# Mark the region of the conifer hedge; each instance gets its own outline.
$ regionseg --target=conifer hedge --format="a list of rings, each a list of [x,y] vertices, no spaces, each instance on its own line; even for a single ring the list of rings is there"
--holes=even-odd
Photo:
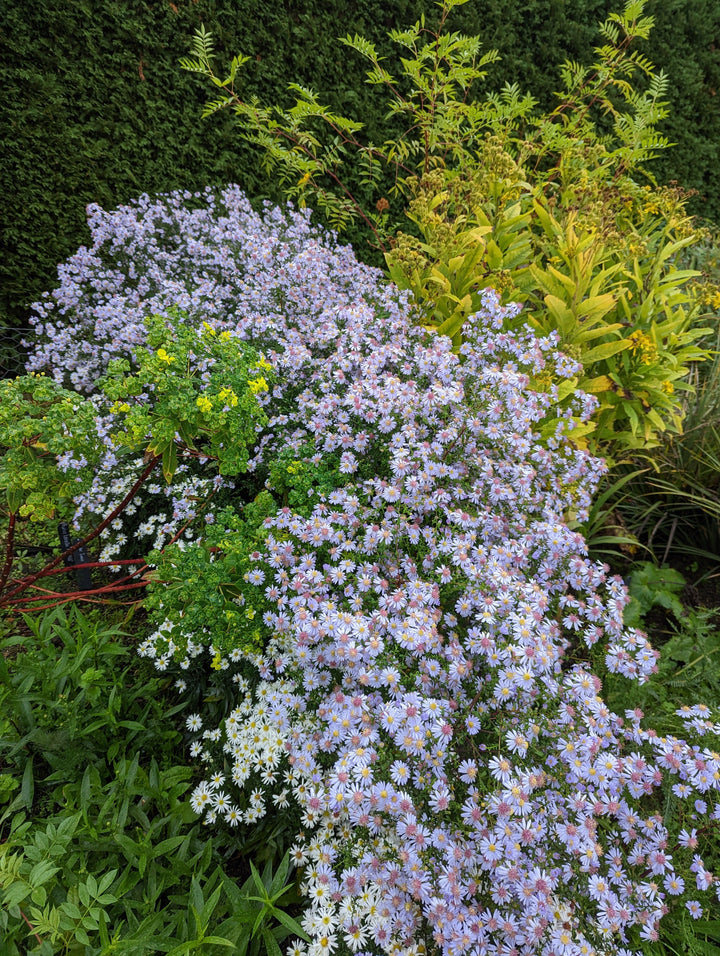
[[[242,142],[229,113],[199,121],[207,90],[203,82],[179,69],[178,59],[187,54],[193,33],[202,22],[213,34],[221,65],[238,51],[253,57],[244,70],[247,87],[268,102],[280,102],[289,78],[312,87],[336,109],[349,115],[380,118],[384,100],[363,84],[365,66],[335,40],[339,36],[358,31],[383,49],[389,29],[406,25],[426,10],[429,19],[436,14],[431,0],[284,0],[262,7],[253,0],[36,0],[18,0],[5,8],[0,29],[0,128],[4,129],[0,183],[3,199],[0,227],[0,327],[26,325],[30,303],[56,283],[56,266],[88,238],[84,207],[94,201],[109,209],[138,195],[237,182],[251,197],[279,199],[258,160]],[[720,219],[720,176],[717,159],[720,125],[720,53],[714,41],[720,34],[720,0],[656,0],[649,11],[657,20],[644,52],[669,74],[672,115],[661,128],[677,146],[654,164],[659,180],[675,180],[699,192],[690,208],[709,218]],[[535,95],[541,107],[552,104],[560,63],[567,58],[590,62],[597,39],[596,24],[618,5],[610,0],[472,0],[454,12],[453,28],[485,37],[486,47],[499,49],[503,62],[492,69],[488,84],[498,88],[509,79]]]

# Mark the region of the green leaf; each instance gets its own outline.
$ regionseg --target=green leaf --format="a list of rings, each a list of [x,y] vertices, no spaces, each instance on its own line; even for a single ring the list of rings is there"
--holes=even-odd
[[[267,889],[261,878],[259,873],[251,860],[250,859],[251,877],[260,895],[261,902],[267,900]]]
[[[23,489],[18,487],[8,487],[6,490],[7,503],[10,514],[17,514],[24,502],[25,498],[25,494]]]
[[[108,952],[110,947],[110,941],[107,929],[107,918],[104,910],[101,910],[98,924],[98,928],[102,952]]]
[[[574,378],[561,381],[557,386],[557,399],[558,403],[562,402],[567,396],[574,394],[578,387],[577,379],[573,377]]]
[[[487,243],[487,262],[490,269],[495,272],[500,271],[503,265],[503,254],[500,248],[494,240],[489,240]]]
[[[118,872],[117,868],[116,868],[109,871],[102,876],[98,884],[98,891],[97,895],[99,896],[107,890],[113,882]]]
[[[616,341],[602,344],[593,348],[582,354],[582,359],[583,365],[587,366],[615,355],[629,348],[631,344],[627,339],[621,339]]]
[[[263,926],[261,930],[261,936],[266,948],[266,956],[283,956],[282,952],[275,938],[266,926]]]
[[[32,809],[34,795],[33,756],[31,756],[27,762],[24,769],[21,788],[21,798],[24,805],[28,810]]]
[[[192,878],[190,892],[190,902],[199,915],[202,911],[204,906],[204,899],[202,889],[199,880],[194,877]]]
[[[263,903],[263,905],[257,914],[251,932],[253,939],[259,929],[265,929],[264,922],[267,918],[268,914],[268,910],[264,904],[264,901],[258,900]]]
[[[545,304],[552,317],[555,321],[556,326],[561,335],[564,339],[572,338],[572,333],[575,327],[576,321],[574,315],[563,300],[552,294],[547,294],[544,298]]]
[[[269,895],[274,898],[276,893],[278,893],[283,886],[289,870],[290,857],[286,852],[277,870],[273,876],[269,891]]]
[[[451,315],[442,322],[437,328],[437,333],[441,335],[445,335],[451,338],[462,328],[466,317],[466,313],[462,311],[454,311]]]
[[[38,906],[44,906],[47,898],[47,893],[44,886],[36,886],[31,893],[31,901]]]
[[[183,943],[167,952],[167,956],[183,956],[188,953],[198,950],[198,940]]]
[[[21,882],[15,882],[5,889],[4,888],[2,897],[3,905],[7,908],[20,904],[24,899],[30,895],[33,887]]]
[[[613,382],[607,375],[602,375],[591,379],[586,379],[582,381],[582,390],[592,394],[598,394],[607,391],[612,388]]]
[[[38,886],[48,881],[53,875],[59,871],[60,867],[53,865],[49,860],[42,860],[33,866],[28,878],[28,882],[34,886]]]
[[[168,484],[171,483],[178,464],[177,452],[177,448],[173,440],[164,450],[162,456],[162,468],[164,477]]]
[[[65,900],[60,907],[61,911],[74,920],[81,920],[82,914],[78,906],[73,902],[69,900]]]
[[[183,843],[185,839],[185,836],[176,836],[165,839],[154,846],[153,851],[155,858],[159,857],[168,853],[175,849]]]
[[[291,916],[281,909],[273,907],[271,912],[277,920],[294,934],[298,937],[308,942],[311,940],[305,933],[301,925]]]
[[[87,929],[93,931],[97,929],[98,922],[97,918],[100,910],[94,908],[82,918],[81,925]]]
[[[83,811],[86,811],[90,804],[91,794],[91,769],[88,765],[85,770],[81,783],[80,790],[80,799],[79,803],[80,807]]]
[[[616,301],[615,296],[610,293],[590,297],[580,302],[576,309],[576,314],[581,321],[588,321],[593,322],[601,318],[614,308]]]
[[[222,883],[215,890],[205,904],[200,913],[200,919],[203,930],[209,925],[212,915],[216,908],[222,891]]]

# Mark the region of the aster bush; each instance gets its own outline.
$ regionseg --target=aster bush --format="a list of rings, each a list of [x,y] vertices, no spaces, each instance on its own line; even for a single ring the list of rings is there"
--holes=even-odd
[[[92,242],[58,267],[59,286],[35,304],[33,323],[36,335],[30,344],[29,371],[45,371],[58,381],[81,392],[91,394],[113,358],[133,359],[134,349],[147,343],[146,318],[151,315],[166,316],[176,308],[192,318],[197,328],[205,321],[219,332],[236,326],[236,316],[244,315],[257,340],[271,347],[287,313],[303,318],[307,328],[317,323],[319,342],[329,334],[322,329],[323,311],[342,303],[348,304],[375,291],[380,273],[360,264],[349,249],[322,244],[323,232],[311,226],[309,211],[291,212],[268,206],[258,214],[237,185],[218,190],[208,189],[195,194],[178,192],[152,198],[147,196],[108,212],[93,204],[87,208]],[[285,362],[297,360],[291,348]]]
[[[146,604],[153,630],[139,648],[197,704],[186,724],[206,775],[190,798],[207,823],[251,829],[280,814],[297,829],[293,857],[308,905],[293,953],[429,954],[630,954],[655,938],[671,904],[682,904],[693,918],[714,905],[720,755],[712,749],[720,724],[701,704],[680,711],[684,736],[659,736],[643,726],[639,710],[615,715],[601,697],[607,674],[642,683],[655,671],[657,655],[642,633],[623,627],[624,584],[588,558],[584,539],[569,526],[586,515],[605,465],[578,447],[572,436],[596,408],[596,399],[574,390],[579,364],[559,351],[556,333],[541,338],[490,290],[466,323],[466,341],[456,354],[449,338],[424,331],[406,297],[298,213],[276,210],[254,213],[236,188],[215,195],[165,197],[96,216],[95,244],[61,270],[61,286],[39,306],[38,344],[30,363],[108,403],[109,416],[133,416],[107,432],[160,460],[159,440],[172,442],[186,457],[165,474],[184,494],[160,520]],[[227,368],[200,369],[173,436],[153,432],[157,410],[170,414],[174,391],[157,385],[186,366],[190,335],[195,343],[222,341],[237,348]],[[125,479],[101,467],[76,501],[76,520],[106,512]],[[229,376],[239,373],[257,403],[252,443],[231,400],[216,404]],[[155,340],[150,312],[178,326],[178,349]],[[233,435],[248,442],[247,455],[216,475]],[[219,714],[214,687],[234,695],[227,713]],[[187,526],[213,492],[204,526]],[[217,486],[200,494],[197,482],[215,475]],[[215,413],[212,441],[198,434]]]

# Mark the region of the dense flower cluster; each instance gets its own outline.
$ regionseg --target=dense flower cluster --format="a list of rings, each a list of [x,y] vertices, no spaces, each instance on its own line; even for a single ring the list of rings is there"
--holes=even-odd
[[[644,680],[657,658],[642,634],[623,629],[624,586],[586,558],[583,539],[569,530],[563,516],[586,508],[601,468],[564,438],[569,421],[558,417],[552,391],[533,391],[529,375],[551,370],[551,379],[575,371],[548,340],[503,332],[504,311],[489,293],[459,359],[443,338],[427,343],[411,331],[401,311],[382,317],[338,312],[333,352],[314,371],[297,404],[297,421],[288,429],[287,416],[277,418],[259,455],[282,455],[287,444],[313,461],[338,460],[338,487],[304,509],[285,508],[266,521],[267,544],[253,555],[252,582],[272,608],[264,613],[265,652],[229,655],[223,667],[250,657],[261,679],[254,688],[238,674],[240,702],[223,727],[204,730],[194,751],[211,762],[216,751],[229,769],[196,788],[192,804],[213,819],[250,822],[292,797],[301,807],[308,840],[297,848],[311,905],[305,917],[311,952],[480,954],[524,953],[567,954],[622,952],[631,926],[651,940],[678,881],[667,828],[651,799],[668,774],[677,774],[679,794],[698,799],[719,788],[720,756],[707,748],[655,737],[640,727],[640,714],[612,715],[599,695],[600,682],[583,658],[602,646],[607,669]],[[141,650],[167,667],[180,621],[168,620]],[[692,710],[695,731],[712,735],[720,728]],[[699,862],[705,888],[714,889],[714,879]]]
[[[308,211],[290,211],[267,206],[263,214],[255,212],[239,187],[230,186],[218,192],[209,188],[200,193],[178,192],[154,198],[146,196],[109,212],[93,204],[87,208],[92,241],[59,267],[59,286],[34,305],[36,341],[32,342],[28,371],[43,371],[83,392],[91,392],[112,358],[132,358],[134,348],[145,343],[147,315],[171,315],[177,309],[220,330],[235,327],[239,316],[245,325],[273,337],[274,329],[285,329],[287,319],[304,315],[315,323],[319,348],[331,338],[323,330],[324,312],[359,300],[377,288],[380,273],[361,265],[348,247],[335,247],[323,232],[312,227]],[[303,350],[307,342],[287,343]]]
[[[88,210],[92,242],[59,267],[60,285],[35,305],[35,339],[29,345],[28,371],[42,371],[81,392],[93,393],[112,360],[126,359],[135,364],[135,351],[146,344],[148,316],[160,315],[175,323],[181,313],[199,330],[227,331],[251,342],[272,359],[281,376],[270,394],[258,393],[258,403],[287,410],[274,424],[291,422],[297,395],[335,337],[335,315],[369,300],[379,301],[383,308],[397,309],[396,299],[380,288],[381,273],[358,262],[350,248],[336,245],[329,235],[311,226],[309,212],[266,207],[263,214],[255,212],[239,188],[232,185],[218,192],[174,193],[152,199],[146,196],[110,212],[92,204]],[[132,505],[103,532],[102,561],[120,555],[128,540],[142,541],[145,546],[161,547],[198,514],[198,503],[219,487],[185,460],[178,469],[183,481],[166,488],[157,482],[143,488]],[[77,494],[75,527],[115,510],[136,477],[142,459],[119,459],[109,437],[115,420],[107,413],[97,418],[98,438],[108,446],[104,461],[89,490]],[[60,464],[64,471],[78,466],[68,455]],[[204,518],[213,521],[211,509]]]
[[[106,243],[131,260],[105,271],[84,251],[45,310],[35,368],[62,360],[77,387],[89,389],[108,359],[142,338],[141,315],[178,305],[253,345],[273,368],[274,385],[260,397],[267,415],[249,464],[278,502],[243,570],[241,607],[259,628],[259,647],[215,648],[207,632],[188,633],[183,613],[159,601],[156,629],[139,650],[164,670],[176,660],[187,677],[207,656],[237,684],[237,705],[218,728],[200,712],[188,718],[193,753],[207,764],[209,777],[192,792],[192,805],[210,821],[251,824],[278,808],[299,807],[302,828],[293,852],[309,903],[303,921],[311,943],[295,942],[292,953],[427,956],[601,956],[634,952],[638,938],[652,940],[673,896],[698,917],[703,893],[719,898],[718,881],[705,863],[698,832],[720,820],[720,755],[711,747],[720,727],[699,704],[680,712],[692,743],[644,730],[641,713],[612,714],[600,695],[603,670],[645,681],[657,658],[643,634],[623,627],[624,585],[587,557],[584,541],[566,521],[586,513],[603,466],[569,440],[575,422],[590,415],[594,399],[578,394],[573,409],[558,410],[557,391],[578,371],[552,340],[505,330],[519,312],[486,293],[482,311],[468,320],[462,355],[452,354],[449,341],[414,327],[406,300],[351,255],[316,235],[301,214],[272,212],[257,218],[237,191],[227,191],[224,218],[208,210],[186,211],[179,197],[97,217],[96,247]],[[689,805],[698,825],[681,830],[662,816],[661,789]],[[144,251],[149,277],[133,263]]]

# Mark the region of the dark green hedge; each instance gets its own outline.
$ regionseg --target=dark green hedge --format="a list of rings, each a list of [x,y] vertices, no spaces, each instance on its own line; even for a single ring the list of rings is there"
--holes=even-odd
[[[0,325],[25,325],[30,302],[56,283],[56,266],[86,240],[85,205],[92,201],[110,208],[143,193],[237,181],[251,196],[277,198],[257,159],[242,142],[228,113],[200,122],[199,115],[208,91],[202,80],[182,72],[176,62],[188,52],[190,38],[201,21],[215,36],[219,64],[241,51],[254,59],[245,69],[246,87],[269,101],[280,100],[291,79],[316,88],[335,107],[374,125],[382,114],[383,99],[363,84],[363,64],[333,38],[356,31],[387,47],[386,30],[412,22],[425,8],[431,18],[437,7],[426,0],[288,0],[262,5],[252,0],[17,0],[5,5],[0,28],[0,127],[3,131],[0,189],[2,193],[0,280]],[[647,8],[658,20],[645,52],[670,75],[673,115],[665,131],[679,145],[656,165],[657,176],[699,190],[694,210],[720,220],[720,176],[717,152],[720,139],[720,55],[714,43],[720,34],[720,0],[654,0]],[[558,64],[567,56],[589,62],[597,37],[595,23],[619,5],[602,0],[471,0],[453,13],[452,27],[483,36],[486,47],[499,47],[504,60],[491,74],[492,87],[513,79],[549,106],[558,83]]]

